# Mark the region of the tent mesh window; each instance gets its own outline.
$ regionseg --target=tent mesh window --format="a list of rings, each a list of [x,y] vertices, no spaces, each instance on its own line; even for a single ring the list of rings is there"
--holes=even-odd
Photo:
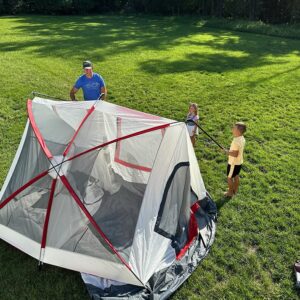
[[[11,195],[16,190],[21,187],[30,180],[41,173],[42,171],[47,170],[50,166],[49,161],[45,155],[39,144],[31,127],[29,126],[24,144],[17,164],[6,189],[2,197],[1,202]]]
[[[190,204],[191,200],[190,185],[190,177],[189,162],[181,162],[175,166],[166,184],[161,203],[155,227],[156,232],[172,240],[173,247],[177,250],[181,249],[186,244],[188,237],[188,227],[190,216]]]
[[[130,247],[132,244],[136,225],[146,186],[146,184],[134,182],[130,182],[123,179],[122,176],[115,172],[113,166],[109,161],[110,157],[108,149],[101,149],[86,154],[82,157],[73,160],[66,176],[75,192],[92,217],[115,248],[127,258],[130,252]],[[96,231],[85,233],[88,235]]]
[[[47,246],[72,252],[80,253],[86,255],[91,256],[118,263],[121,263],[107,243],[102,235],[98,231],[84,212],[74,200],[74,199],[70,193],[61,181],[57,181],[56,190],[51,211],[51,215],[49,223],[49,227],[47,237]],[[95,210],[95,206],[87,209],[92,218]],[[60,229],[64,227],[64,231]]]
[[[118,141],[116,145],[114,161],[119,164],[129,168],[146,172],[151,172],[152,167],[160,145],[166,129],[160,129],[162,130],[157,130],[123,140]],[[117,137],[120,138],[124,133],[124,129],[127,129],[131,127],[132,120],[127,120],[123,118],[117,117]],[[141,121],[135,121],[137,126]],[[151,147],[149,147],[149,143],[151,143]]]
[[[48,176],[42,178],[22,191],[0,211],[0,219],[2,224],[15,231],[39,243],[41,242],[43,229],[50,192],[50,188],[52,179]]]

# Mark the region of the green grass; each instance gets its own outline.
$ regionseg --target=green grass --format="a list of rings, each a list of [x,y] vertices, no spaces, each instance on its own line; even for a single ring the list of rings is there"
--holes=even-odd
[[[300,214],[299,171],[300,149],[299,143],[300,89],[300,35],[296,28],[290,29],[292,39],[239,31],[248,26],[243,24],[237,28],[225,22],[211,23],[187,17],[177,18],[121,16],[60,17],[30,16],[0,17],[0,72],[1,76],[0,111],[0,183],[2,184],[15,153],[26,121],[26,98],[32,90],[62,98],[68,98],[69,90],[80,73],[82,60],[89,59],[94,62],[95,70],[102,74],[106,81],[109,93],[109,101],[147,112],[179,120],[184,120],[190,100],[200,105],[200,124],[222,144],[229,145],[231,138],[230,127],[237,119],[247,122],[245,165],[247,170],[242,173],[240,193],[228,202],[221,197],[226,185],[225,169],[227,160],[205,136],[200,135],[197,142],[196,152],[206,186],[219,207],[218,229],[215,242],[209,255],[172,299],[298,299],[299,295],[294,287],[293,261],[300,258]],[[0,299],[89,299],[78,273],[50,266],[38,273],[36,261],[0,240]],[[256,24],[257,31],[272,34],[273,27],[267,30],[261,28]],[[284,32],[290,32],[288,27],[282,27]]]

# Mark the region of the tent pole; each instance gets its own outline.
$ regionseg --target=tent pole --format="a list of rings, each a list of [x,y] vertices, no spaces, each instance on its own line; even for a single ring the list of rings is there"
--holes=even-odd
[[[189,121],[185,121],[185,123],[190,122],[194,123],[194,125],[195,125],[205,134],[220,148],[223,150],[225,150],[225,148],[221,145],[211,136],[200,126],[194,121],[192,120],[187,120]]]
[[[49,197],[47,209],[44,223],[42,237],[41,243],[41,247],[39,261],[39,266],[43,265],[44,253],[46,245],[48,229],[49,222],[51,211],[54,195],[57,180],[56,178],[52,180],[51,189]]]
[[[188,122],[192,122],[205,134],[221,149],[224,150],[226,150],[225,147],[224,147],[220,144],[212,137],[200,126],[195,122],[193,120],[189,120]],[[247,172],[248,170],[243,164],[241,168],[245,171]],[[187,123],[187,121],[184,122]]]
[[[74,200],[90,222],[98,233],[100,234],[110,248],[116,255],[119,259],[127,268],[141,284],[145,287],[143,283],[132,270],[131,268],[124,259],[115,248],[101,229],[89,212],[83,203],[75,192],[67,179],[63,174],[60,178],[62,182],[69,192]]]
[[[56,100],[65,101],[69,101],[69,100],[56,97],[41,93],[33,91],[31,93],[34,97],[36,96],[40,96],[45,97]]]

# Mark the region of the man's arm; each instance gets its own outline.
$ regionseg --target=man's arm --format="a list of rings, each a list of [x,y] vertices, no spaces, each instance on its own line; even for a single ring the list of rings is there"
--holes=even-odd
[[[73,87],[70,92],[70,97],[72,101],[76,101],[75,94],[77,93],[78,89],[74,87]]]
[[[102,100],[106,100],[107,94],[107,90],[105,86],[101,87],[100,93],[103,94],[101,97]]]

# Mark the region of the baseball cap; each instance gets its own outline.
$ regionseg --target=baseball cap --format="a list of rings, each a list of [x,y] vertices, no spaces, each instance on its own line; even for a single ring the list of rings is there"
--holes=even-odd
[[[92,65],[91,61],[84,61],[83,64],[83,69],[92,69]]]

